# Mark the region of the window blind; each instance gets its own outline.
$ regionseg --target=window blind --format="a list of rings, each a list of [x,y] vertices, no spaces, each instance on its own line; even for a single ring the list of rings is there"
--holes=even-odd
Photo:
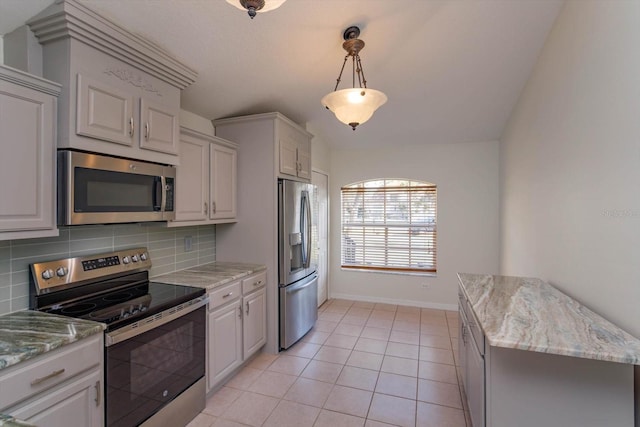
[[[436,272],[436,236],[437,190],[436,186],[426,182],[391,179],[378,179],[348,185],[341,188],[342,216],[342,268],[402,271]]]

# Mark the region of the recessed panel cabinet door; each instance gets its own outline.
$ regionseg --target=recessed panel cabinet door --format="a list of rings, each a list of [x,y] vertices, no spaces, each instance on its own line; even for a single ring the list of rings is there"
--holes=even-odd
[[[243,298],[244,320],[243,326],[244,350],[243,357],[245,360],[262,347],[266,341],[266,293],[265,288],[263,288]]]
[[[242,308],[238,302],[234,303],[209,313],[208,317],[209,327],[209,388],[213,387],[228,374],[241,364],[242,360]]]
[[[34,425],[52,427],[99,427],[104,425],[104,394],[102,386],[103,379],[102,372],[97,369],[68,382],[64,386],[45,393],[39,398],[15,410],[10,410],[11,415]]]
[[[280,173],[293,176],[297,176],[297,171],[298,167],[297,160],[297,142],[294,140],[283,136],[279,141],[279,165]]]
[[[176,169],[176,221],[206,220],[208,212],[209,172],[209,142],[201,139],[183,136],[180,142],[180,164]]]
[[[311,142],[308,140],[299,140],[297,147],[298,177],[306,179],[311,180],[312,176],[311,153]]]
[[[211,180],[210,185],[211,192],[210,197],[211,206],[209,215],[210,219],[236,218],[236,207],[237,153],[235,149],[230,148],[214,144],[211,144],[210,153]]]
[[[54,139],[56,102],[56,97],[22,86],[18,86],[5,81],[0,81],[0,143],[2,147],[2,156],[0,156],[0,180],[3,184],[0,193],[0,231],[42,230],[55,228],[54,206],[54,167],[55,143]]]
[[[143,97],[140,102],[141,108],[140,148],[171,154],[178,154],[179,129],[178,119],[179,113],[179,108],[172,107],[153,102]]]
[[[128,92],[82,75],[77,74],[77,111],[76,130],[77,134],[128,146],[132,146],[137,130],[133,111],[134,97]]]

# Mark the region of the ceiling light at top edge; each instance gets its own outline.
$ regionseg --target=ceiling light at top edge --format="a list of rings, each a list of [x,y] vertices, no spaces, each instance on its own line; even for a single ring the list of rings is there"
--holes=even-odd
[[[258,12],[262,13],[270,11],[275,9],[281,6],[286,0],[225,0],[230,4],[242,10],[247,11],[248,15],[253,19]]]

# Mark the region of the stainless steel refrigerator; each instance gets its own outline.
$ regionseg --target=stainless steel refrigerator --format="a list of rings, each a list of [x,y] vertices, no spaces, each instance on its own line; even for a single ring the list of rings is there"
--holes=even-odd
[[[285,349],[290,347],[307,333],[314,325],[317,319],[317,266],[313,263],[311,238],[312,230],[312,209],[313,185],[287,180],[278,180],[278,197],[279,295],[279,342],[280,349]]]

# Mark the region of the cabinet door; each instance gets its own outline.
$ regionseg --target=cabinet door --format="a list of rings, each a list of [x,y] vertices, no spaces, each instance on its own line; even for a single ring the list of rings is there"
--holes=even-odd
[[[297,142],[293,139],[283,136],[279,141],[279,167],[280,173],[293,176],[297,176],[298,167],[297,160]]]
[[[94,370],[74,380],[65,383],[62,387],[42,393],[42,397],[20,407],[8,411],[12,416],[38,426],[57,427],[98,427],[104,425],[104,417],[102,371]]]
[[[208,141],[183,135],[180,141],[180,164],[176,169],[176,221],[206,220],[208,211],[209,183],[209,147],[210,143]]]
[[[210,351],[209,352],[209,370],[208,374],[209,382],[209,388],[213,387],[228,374],[241,364],[242,360],[242,308],[238,302],[234,303],[209,313],[208,318]]]
[[[134,97],[128,92],[82,75],[77,74],[77,109],[76,130],[77,134],[128,146],[132,146],[136,132],[133,113]]]
[[[54,202],[55,123],[56,101],[55,97],[35,90],[0,80],[0,142],[2,146],[3,154],[0,158],[0,180],[3,184],[0,194],[0,231],[50,230],[48,236],[55,229]],[[33,234],[28,237],[39,237]]]
[[[179,128],[178,120],[179,112],[179,107],[172,107],[161,104],[142,98],[140,102],[141,119],[140,122],[140,148],[171,154],[178,154]]]
[[[210,219],[227,219],[236,217],[236,209],[237,151],[231,148],[215,144],[211,144],[210,151],[210,173],[211,177],[210,188]]]
[[[465,388],[469,406],[470,416],[474,427],[484,427],[485,423],[485,364],[484,359],[475,345],[472,335],[468,334],[466,348],[466,377]]]
[[[298,173],[298,177],[306,179],[311,180],[312,176],[311,153],[311,144],[309,140],[305,138],[306,139],[298,141],[297,150]]]
[[[243,326],[243,349],[244,347],[243,359],[246,359],[262,347],[266,341],[266,293],[265,288],[263,288],[243,298],[244,319]]]

